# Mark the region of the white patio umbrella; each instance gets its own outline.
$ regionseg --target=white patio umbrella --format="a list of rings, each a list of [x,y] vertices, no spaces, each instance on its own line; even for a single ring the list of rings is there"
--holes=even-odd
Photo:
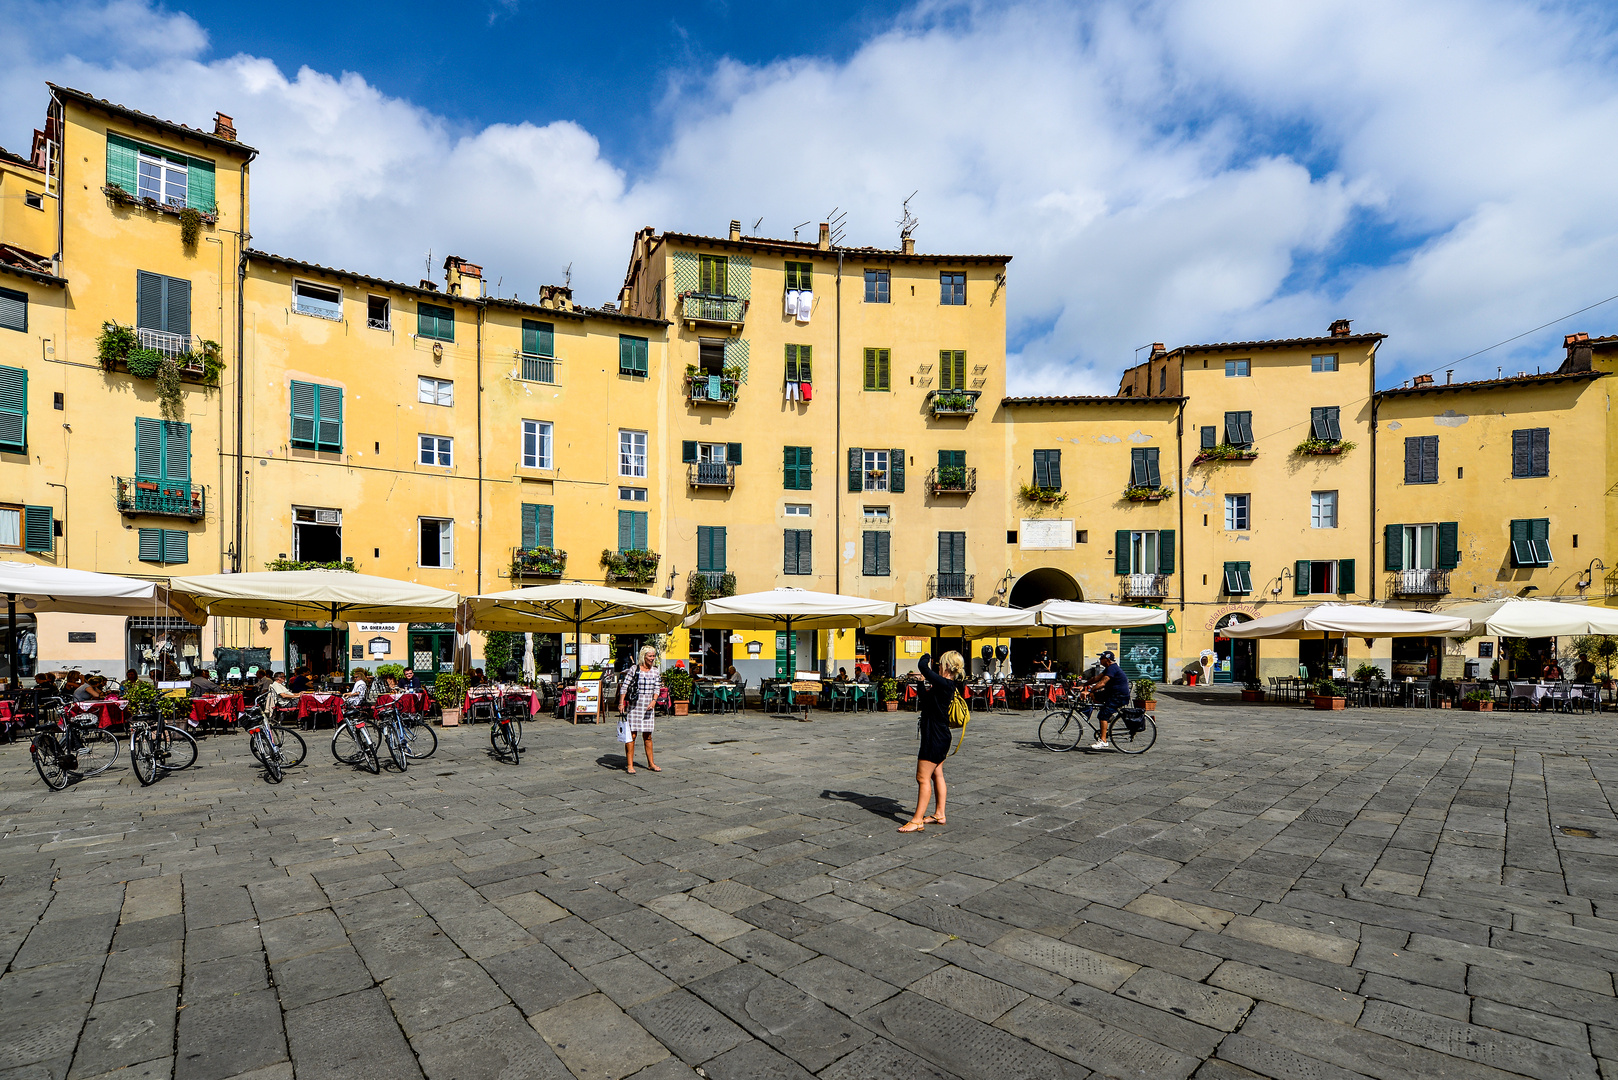
[[[1618,609],[1580,603],[1563,603],[1541,600],[1511,598],[1462,604],[1444,608],[1442,614],[1471,620],[1469,637],[1487,633],[1494,636],[1532,638],[1585,635],[1618,635]]]
[[[1406,636],[1459,635],[1467,632],[1471,625],[1469,620],[1451,615],[1401,609],[1346,604],[1328,603],[1284,611],[1224,629],[1226,635],[1233,638],[1249,638],[1324,639],[1331,636],[1372,638]]]
[[[902,608],[894,618],[867,627],[868,632],[886,635],[926,634],[930,636],[971,638],[1027,636],[1042,632],[1033,609],[1020,609],[945,599],[936,599]]]
[[[681,601],[584,582],[564,582],[556,584],[466,597],[461,607],[461,621],[467,629],[518,631],[528,633],[574,633],[577,650],[584,632],[616,634],[663,634],[679,624],[685,609]],[[531,642],[524,669],[526,675],[533,663]]]
[[[704,602],[699,610],[684,620],[684,626],[714,629],[794,631],[798,630],[868,628],[894,617],[898,609],[894,603],[847,595],[822,593],[792,588],[778,588],[773,590],[713,599]]]
[[[522,664],[522,676],[526,682],[531,682],[536,678],[537,670],[533,650],[533,635],[530,631],[523,634],[524,652]]]
[[[1027,610],[1037,613],[1039,626],[1066,632],[1159,625],[1166,625],[1169,613],[1166,609],[1150,608],[1061,600],[1047,600]]]

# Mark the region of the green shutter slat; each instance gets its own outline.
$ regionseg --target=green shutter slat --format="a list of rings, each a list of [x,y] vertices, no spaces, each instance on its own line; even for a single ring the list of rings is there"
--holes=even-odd
[[[313,447],[316,437],[316,387],[312,384],[294,380],[291,384],[291,441],[296,445]]]
[[[136,418],[136,479],[156,481],[163,479],[162,422],[148,418]]]
[[[1057,490],[1062,489],[1061,464],[1061,450],[1046,450],[1047,460],[1047,470],[1050,487]]]
[[[1386,571],[1393,572],[1403,571],[1403,525],[1391,523],[1384,526],[1384,567]]]
[[[648,512],[634,512],[634,538],[637,550],[649,550]]]
[[[162,530],[163,562],[182,564],[188,562],[188,533],[180,530]]]
[[[1333,441],[1341,441],[1342,437],[1340,422],[1340,407],[1333,406],[1326,409],[1326,420],[1328,431],[1328,438]]]
[[[318,429],[316,436],[318,448],[323,450],[338,451],[342,449],[342,398],[343,392],[341,388],[325,386],[314,387],[316,396]]]
[[[632,517],[633,511],[618,511],[618,547],[620,551],[633,550],[633,534]]]
[[[167,480],[187,482],[191,479],[190,460],[190,424],[183,422],[164,422],[162,426],[163,438],[163,478]]]
[[[1161,487],[1161,480],[1159,458],[1159,450],[1151,448],[1146,451],[1146,458],[1148,474],[1148,484],[1152,487]]]
[[[862,539],[862,576],[877,576],[877,533],[873,531],[864,531]]]
[[[890,372],[890,349],[879,349],[877,355],[877,365],[878,389],[886,391],[891,387]]]
[[[1294,575],[1294,595],[1310,595],[1311,560],[1299,560],[1295,562]]]
[[[117,186],[132,195],[138,194],[138,152],[135,143],[121,136],[108,132],[107,140],[106,185]]]
[[[547,504],[540,504],[535,507],[535,538],[537,546],[549,548],[555,547],[554,506]]]
[[[798,447],[798,490],[812,490],[812,447]]]
[[[164,307],[164,329],[169,333],[188,339],[191,334],[191,283],[185,279],[166,277],[163,279],[165,292]]]
[[[901,448],[890,449],[890,458],[889,491],[895,493],[903,493],[905,489],[905,474],[906,458],[905,451]]]
[[[27,369],[0,366],[0,449],[21,453],[26,450],[27,432]]]
[[[1040,450],[1033,450],[1033,482],[1035,487],[1042,488],[1049,488],[1049,478],[1047,455],[1048,451]]]
[[[54,545],[54,528],[53,509],[48,506],[24,506],[24,550],[28,552],[52,552]]]
[[[1131,532],[1127,530],[1116,530],[1115,535],[1115,543],[1114,554],[1116,574],[1125,575],[1130,572],[1130,560]]]
[[[876,389],[876,349],[867,348],[864,353],[864,389],[871,391]]]
[[[787,490],[797,490],[798,477],[797,462],[797,447],[787,446],[783,448],[783,488]]]
[[[1438,535],[1437,568],[1441,570],[1452,570],[1458,567],[1461,559],[1458,538],[1458,522],[1439,522],[1438,527]]]
[[[712,528],[707,526],[697,526],[697,568],[699,572],[712,570]]]
[[[799,382],[806,383],[812,383],[812,345],[800,345],[798,353],[798,362]]]
[[[1356,591],[1355,560],[1351,559],[1338,560],[1337,578],[1337,593],[1345,595],[1350,595]]]
[[[687,464],[696,463],[698,459],[697,443],[693,440],[682,440],[682,462]]]
[[[728,464],[739,465],[742,463],[742,444],[738,443],[726,443],[726,460]]]
[[[537,544],[535,522],[537,506],[533,504],[521,504],[521,547],[525,550],[532,550]]]
[[[1131,471],[1130,484],[1143,487],[1146,483],[1147,471],[1145,461],[1145,451],[1139,448],[1131,449]]]
[[[859,492],[863,490],[863,448],[849,447],[847,454],[847,487],[850,492]]]
[[[1176,544],[1176,534],[1174,530],[1162,530],[1159,534],[1159,572],[1163,574],[1173,574],[1175,570]]]
[[[0,329],[7,329],[27,333],[28,298],[26,293],[6,288],[0,288]]]
[[[726,527],[714,527],[711,531],[712,553],[712,565],[710,569],[722,573],[726,568]]]
[[[166,330],[163,307],[165,288],[163,275],[137,270],[136,327],[161,331]]]
[[[162,530],[142,528],[138,530],[138,557],[140,561],[159,563],[163,560],[163,545]]]
[[[187,158],[187,206],[204,214],[212,214],[217,210],[216,201],[215,168],[213,163],[201,159]]]

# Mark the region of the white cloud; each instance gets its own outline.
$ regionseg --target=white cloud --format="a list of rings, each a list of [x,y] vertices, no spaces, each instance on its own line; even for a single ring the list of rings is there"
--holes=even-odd
[[[571,263],[582,301],[613,297],[637,226],[718,233],[733,216],[776,236],[837,206],[848,212],[848,242],[893,245],[901,201],[916,188],[922,250],[1009,253],[1014,388],[1108,393],[1137,345],[1317,333],[1338,315],[1391,334],[1383,359],[1418,371],[1601,298],[1618,245],[1618,206],[1608,196],[1618,104],[1605,12],[1464,0],[1413,6],[1388,0],[1282,4],[1245,0],[1171,0],[1140,6],[1025,3],[1002,7],[922,3],[840,63],[800,59],[756,67],[728,61],[671,85],[660,112],[665,149],[644,174],[629,178],[576,123],[501,123],[466,131],[412,103],[383,95],[360,74],[286,73],[250,55],[209,60],[206,31],[188,17],[128,0],[18,1],[0,13],[0,142],[21,149],[43,110],[45,78],[201,127],[216,108],[233,115],[242,138],[256,147],[253,230],[262,248],[413,281],[427,249],[469,257],[527,297]],[[1399,254],[1348,266],[1343,245],[1368,231]],[[1560,327],[1526,341],[1517,356],[1543,355]],[[1580,325],[1611,326],[1618,316],[1593,311]]]

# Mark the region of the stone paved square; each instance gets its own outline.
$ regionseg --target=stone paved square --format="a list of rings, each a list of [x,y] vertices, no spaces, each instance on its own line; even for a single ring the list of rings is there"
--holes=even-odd
[[[281,786],[267,785],[239,736],[205,739],[197,766],[142,789],[125,764],[55,794],[37,781],[23,744],[0,747],[0,1003],[10,1029],[0,1053],[3,1075],[173,1077],[659,1077],[990,1078],[1117,1076],[1239,1078],[1472,1076],[1618,1079],[1618,752],[1606,716],[1381,710],[1330,713],[1236,702],[1227,694],[1164,688],[1158,745],[1141,757],[1044,752],[1029,713],[980,714],[948,771],[950,824],[907,837],[894,831],[914,791],[912,714],[818,714],[810,725],[750,713],[660,720],[657,773],[623,774],[610,726],[531,724],[522,766],[492,760],[482,726],[442,729],[437,756],[376,777],[333,762],[322,737]]]

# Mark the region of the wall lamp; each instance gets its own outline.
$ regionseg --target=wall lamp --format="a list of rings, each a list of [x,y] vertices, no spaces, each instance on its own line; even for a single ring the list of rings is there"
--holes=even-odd
[[[1607,569],[1598,556],[1591,560],[1590,564],[1582,574],[1580,579],[1577,583],[1576,587],[1581,590],[1589,588],[1593,582],[1594,571],[1599,568],[1604,573]]]
[[[1283,567],[1283,569],[1275,580],[1275,584],[1271,591],[1272,596],[1278,596],[1282,593],[1285,581],[1292,577],[1292,569]]]

